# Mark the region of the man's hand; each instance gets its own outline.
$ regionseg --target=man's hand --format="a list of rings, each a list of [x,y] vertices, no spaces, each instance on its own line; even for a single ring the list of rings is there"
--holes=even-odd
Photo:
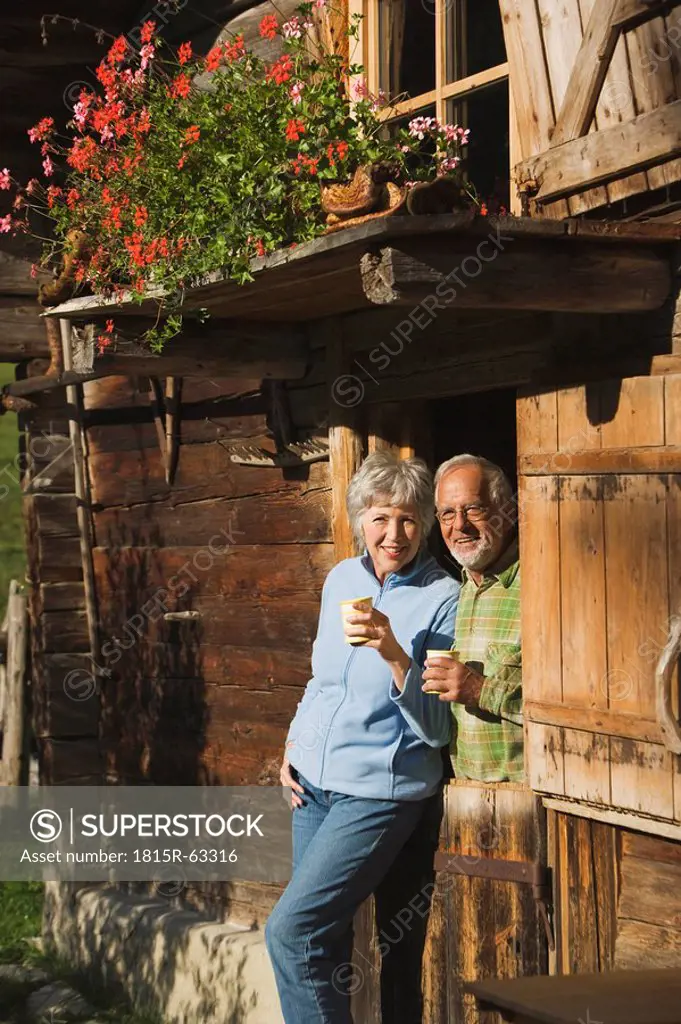
[[[432,657],[426,660],[426,669],[423,674],[424,684],[422,688],[425,692],[436,692],[440,694],[439,700],[446,702],[455,702],[474,707],[478,706],[483,685],[485,680],[483,676],[463,663],[449,658],[440,658]]]
[[[304,794],[304,788],[293,778],[288,758],[285,754],[280,771],[280,780],[282,787],[286,787],[291,789],[291,804],[292,810],[303,805],[302,797],[297,794]],[[288,743],[287,749],[294,744]]]

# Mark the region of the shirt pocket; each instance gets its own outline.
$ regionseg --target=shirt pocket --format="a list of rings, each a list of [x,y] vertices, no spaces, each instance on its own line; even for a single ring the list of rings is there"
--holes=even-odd
[[[486,667],[495,666],[499,668],[520,668],[522,664],[521,644],[508,642],[495,641],[488,643],[486,653]]]

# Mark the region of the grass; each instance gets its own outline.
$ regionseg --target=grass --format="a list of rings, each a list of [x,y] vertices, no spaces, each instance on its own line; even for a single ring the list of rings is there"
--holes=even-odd
[[[26,573],[26,563],[19,477],[18,440],[19,436],[16,414],[7,413],[0,417],[0,623],[4,616],[9,585],[12,577],[23,583]],[[14,380],[14,364],[0,364],[0,386]]]
[[[0,882],[0,964],[19,964],[43,969],[56,981],[68,983],[83,995],[94,1008],[97,1020],[107,1024],[162,1024],[162,1019],[153,1012],[129,1009],[117,996],[76,971],[68,964],[49,952],[43,953],[26,941],[40,935],[43,898],[43,884],[38,882]],[[0,979],[0,1024],[26,1024],[23,1009],[27,997],[35,986]]]

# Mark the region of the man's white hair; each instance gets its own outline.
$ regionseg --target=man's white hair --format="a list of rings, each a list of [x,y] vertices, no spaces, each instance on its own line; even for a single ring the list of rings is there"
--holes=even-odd
[[[485,458],[465,453],[453,457],[445,461],[438,468],[434,477],[435,493],[441,480],[450,472],[465,466],[473,465],[480,467],[488,487],[490,497],[495,506],[500,509],[512,502],[515,503],[515,497],[512,485],[504,471],[497,465]]]

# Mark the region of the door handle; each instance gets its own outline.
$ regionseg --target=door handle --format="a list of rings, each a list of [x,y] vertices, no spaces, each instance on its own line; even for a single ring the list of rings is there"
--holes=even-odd
[[[674,754],[681,754],[681,725],[674,714],[672,704],[672,687],[675,665],[681,653],[681,617],[676,616],[671,619],[669,638],[658,662],[655,675],[656,685],[656,709],[657,719],[666,748]]]

